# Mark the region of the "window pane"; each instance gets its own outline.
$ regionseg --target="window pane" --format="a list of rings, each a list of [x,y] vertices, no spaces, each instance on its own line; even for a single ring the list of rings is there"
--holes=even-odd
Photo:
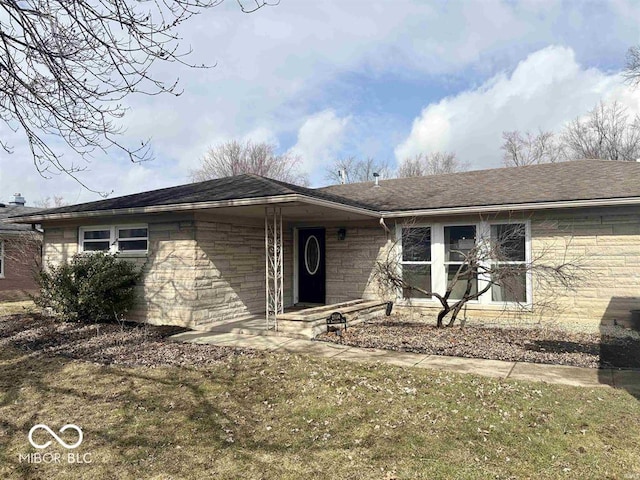
[[[492,248],[495,253],[496,260],[505,261],[525,261],[525,224],[501,224],[491,226],[491,232]]]
[[[147,238],[147,228],[132,228],[130,229],[118,229],[118,238]]]
[[[402,233],[402,257],[403,261],[431,261],[431,246],[430,227],[413,227],[411,228],[403,228]]]
[[[517,302],[522,303],[526,302],[526,272],[524,267],[512,266],[508,266],[503,271],[498,273],[499,279],[494,279],[497,283],[492,286],[492,300],[499,302]]]
[[[109,239],[110,237],[110,230],[96,230],[94,231],[84,231],[83,236],[83,238],[87,240],[96,239]]]
[[[403,265],[403,279],[408,285],[421,288],[427,291],[431,291],[431,269],[430,265],[417,265],[414,264],[410,265]],[[410,288],[405,288],[403,291],[403,298],[431,298],[431,296]]]
[[[99,241],[97,242],[84,242],[84,243],[83,247],[84,251],[108,251],[110,246],[110,242],[108,241]]]
[[[466,256],[475,245],[476,230],[476,226],[450,226],[444,228],[445,242],[445,261],[464,261]]]
[[[147,240],[132,240],[130,241],[119,241],[118,243],[120,251],[147,251]]]
[[[468,280],[471,279],[471,289],[469,294],[475,294],[477,291],[477,273],[469,268],[465,265],[463,265],[459,275],[453,286],[451,287],[452,291],[450,298],[455,299],[459,299],[464,296],[467,286]],[[461,266],[460,264],[456,265],[448,265],[447,270],[447,284],[449,288],[454,280],[456,274]]]

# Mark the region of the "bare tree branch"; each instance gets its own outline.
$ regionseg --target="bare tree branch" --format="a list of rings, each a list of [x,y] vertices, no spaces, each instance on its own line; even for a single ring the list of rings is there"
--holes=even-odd
[[[459,172],[467,169],[468,165],[458,160],[455,153],[449,152],[432,152],[427,154],[420,153],[412,158],[408,158],[403,160],[398,169],[397,174],[398,178],[425,176]]]
[[[522,133],[518,131],[503,132],[503,144],[501,148],[504,152],[503,159],[504,166],[520,166],[544,163],[555,163],[564,159],[563,147],[558,141],[553,132],[540,130],[536,135],[529,132]]]
[[[267,177],[293,184],[308,185],[307,175],[299,170],[301,157],[288,153],[277,156],[275,144],[230,141],[209,149],[202,159],[200,167],[190,173],[191,180],[195,182],[228,176],[250,173]]]
[[[116,151],[135,162],[151,158],[147,139],[137,146],[125,145],[117,137],[122,131],[117,122],[126,114],[122,102],[128,95],[135,93],[150,95],[165,93],[180,95],[176,81],[165,82],[151,74],[152,66],[158,62],[178,63],[196,68],[208,68],[203,65],[190,65],[185,58],[190,52],[190,48],[181,48],[177,30],[184,22],[205,9],[220,5],[225,0],[159,0],[147,1],[125,0],[28,0],[0,0],[0,119],[15,132],[21,131],[27,140],[36,170],[45,177],[64,172],[79,181],[77,174],[86,167],[64,158],[51,144],[51,135],[61,137],[82,161],[89,161],[96,152]],[[264,0],[236,0],[243,12],[252,12],[267,4]],[[6,152],[12,151],[7,142],[0,139],[0,144]]]
[[[587,272],[580,258],[568,258],[568,244],[561,259],[553,248],[540,248],[530,260],[525,257],[525,224],[507,221],[493,226],[489,238],[475,237],[465,249],[449,250],[449,258],[457,260],[447,264],[457,266],[453,274],[449,277],[444,292],[433,291],[431,283],[431,235],[429,227],[416,227],[413,220],[402,226],[402,239],[397,239],[376,264],[374,276],[384,291],[402,295],[410,301],[416,297],[436,298],[441,305],[436,320],[437,327],[447,326],[453,326],[462,309],[471,301],[476,300],[489,291],[523,308],[526,306],[526,277],[530,276],[542,292],[574,289],[585,277]],[[549,308],[552,302],[545,295],[535,300],[536,308]],[[413,260],[424,259],[430,266],[421,273]]]
[[[640,45],[635,46],[631,46],[627,52],[625,68],[623,74],[627,81],[633,85],[636,86],[640,85]]]
[[[333,183],[340,183],[344,180],[345,183],[352,183],[365,182],[374,180],[373,174],[378,173],[381,178],[393,178],[392,171],[387,161],[381,161],[368,157],[365,159],[359,159],[353,156],[339,159],[325,169],[325,178]],[[345,177],[343,179],[340,172],[344,172]]]

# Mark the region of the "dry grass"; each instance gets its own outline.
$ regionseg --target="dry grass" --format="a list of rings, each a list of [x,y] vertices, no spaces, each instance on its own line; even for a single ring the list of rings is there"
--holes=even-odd
[[[605,388],[590,389],[517,382],[389,366],[354,364],[287,354],[232,355],[200,368],[174,366],[153,368],[105,366],[58,356],[31,353],[6,345],[0,352],[0,478],[49,479],[201,479],[205,478],[270,479],[324,478],[328,479],[451,478],[477,479],[496,478],[594,478],[640,478],[640,403],[626,392]],[[91,455],[91,465],[66,464],[34,465],[19,461],[19,455],[35,451],[27,442],[27,433],[35,423],[44,423],[56,430],[67,422],[82,426],[85,440],[75,453]],[[56,443],[46,451],[68,453]]]
[[[9,315],[33,313],[38,309],[32,301],[18,301],[16,302],[0,302],[0,317]]]

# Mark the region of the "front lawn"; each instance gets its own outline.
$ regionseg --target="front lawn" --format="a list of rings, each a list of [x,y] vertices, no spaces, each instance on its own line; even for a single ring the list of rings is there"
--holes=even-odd
[[[37,349],[44,342],[4,341],[0,350],[0,478],[103,479],[232,478],[245,479],[354,478],[542,478],[638,478],[640,474],[640,406],[637,399],[623,391],[606,388],[590,389],[510,381],[374,364],[355,364],[288,354],[238,352],[218,347],[202,347],[214,358],[205,365],[184,366],[184,362],[156,362],[157,367],[107,365],[85,361]],[[26,439],[30,428],[41,422],[55,430],[70,422],[83,428],[84,441],[74,452],[92,463],[34,464],[19,460],[19,456],[38,451]],[[4,340],[17,338],[16,323],[33,321],[13,317],[11,332],[3,331]],[[70,453],[54,442],[45,452]],[[180,349],[165,348],[163,355],[183,356]],[[40,443],[53,439],[42,431],[34,436]],[[77,439],[69,431],[59,435],[69,443]],[[164,347],[156,337],[148,351]]]

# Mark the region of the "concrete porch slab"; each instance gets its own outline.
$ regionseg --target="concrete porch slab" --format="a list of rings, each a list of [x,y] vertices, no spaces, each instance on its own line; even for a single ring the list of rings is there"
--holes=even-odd
[[[435,355],[430,355],[415,366],[417,367],[448,371],[459,373],[470,373],[497,378],[507,378],[513,367],[513,362],[509,362],[494,360],[455,357]]]
[[[508,379],[518,380],[537,381],[543,381],[548,383],[561,384],[576,386],[588,386],[592,387],[605,386],[613,386],[613,381],[610,369],[596,369],[544,364],[525,363],[517,362]]]

